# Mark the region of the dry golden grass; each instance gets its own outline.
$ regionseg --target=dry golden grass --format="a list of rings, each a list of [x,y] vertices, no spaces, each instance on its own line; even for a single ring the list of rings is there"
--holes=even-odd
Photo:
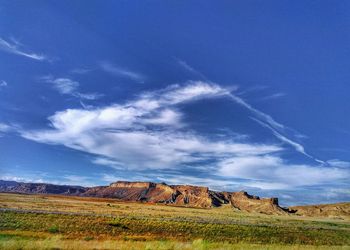
[[[230,207],[207,209],[186,208],[162,205],[120,202],[110,199],[58,196],[59,195],[29,195],[0,193],[0,249],[48,249],[52,248],[67,249],[349,249],[350,241],[350,221],[346,219],[334,218],[314,218],[295,216],[274,216],[233,211]]]
[[[214,243],[206,242],[200,239],[195,240],[191,242],[163,241],[121,241],[109,240],[99,241],[93,240],[89,241],[83,240],[72,240],[62,239],[58,236],[40,240],[16,240],[0,241],[0,249],[8,250],[23,249],[30,249],[34,250],[39,249],[68,249],[72,250],[77,249],[112,249],[129,250],[133,249],[164,250],[207,250],[211,249],[224,250],[232,250],[236,249],[243,250],[253,250],[257,249],[268,250],[300,250],[304,249],[309,250],[334,250],[349,249],[347,246],[321,246],[299,245],[295,245],[289,246],[276,244],[274,245],[238,243],[237,244],[233,244],[225,242],[221,243]]]

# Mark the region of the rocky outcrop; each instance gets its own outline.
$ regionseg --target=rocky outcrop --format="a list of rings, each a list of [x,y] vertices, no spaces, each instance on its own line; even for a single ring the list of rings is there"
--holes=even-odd
[[[250,195],[246,192],[242,191],[240,192],[235,192],[230,194],[230,201],[233,207],[238,208],[238,209],[250,212],[256,212],[268,214],[285,214],[286,210],[280,207],[278,203],[278,199],[276,198],[264,198],[260,199],[259,197]]]
[[[180,206],[197,207],[202,208],[219,207],[225,205],[230,205],[236,210],[269,214],[294,214],[302,216],[325,217],[350,217],[350,203],[344,203],[317,205],[297,206],[290,207],[286,209],[279,206],[277,198],[261,198],[257,196],[251,195],[244,191],[236,192],[219,192],[210,190],[206,187],[186,185],[168,185],[164,183],[142,182],[134,182],[120,181],[112,183],[108,186],[84,187],[79,186],[59,185],[40,183],[25,183],[13,181],[6,181],[0,180],[0,192],[24,193],[29,194],[53,194],[79,196],[93,197],[112,198],[122,201],[157,203],[170,204]]]
[[[154,203],[161,203],[197,207],[212,207],[212,204],[208,187],[203,187],[184,185],[168,185],[164,183],[142,182],[131,182],[119,181],[114,183],[113,183],[106,187],[97,187],[89,188],[86,192],[81,195],[86,196],[103,197],[114,198],[125,201],[138,201]]]
[[[186,185],[176,185],[171,187],[176,191],[176,198],[172,202],[178,205],[185,205],[197,207],[211,207],[213,206],[211,197],[210,196],[209,190],[207,187],[203,187]]]
[[[347,202],[343,203],[327,204],[315,205],[311,205],[297,206],[289,207],[289,211],[296,214],[297,215],[305,216],[320,217],[343,217],[350,218],[350,202]]]
[[[84,193],[81,195],[86,196],[103,197],[114,198],[125,201],[141,201],[159,203],[171,203],[173,196],[173,189],[168,185],[149,182],[134,182],[118,181],[107,186],[95,187],[90,188]]]
[[[168,185],[164,183],[142,182],[134,182],[120,181],[112,183],[108,186],[100,186],[87,188],[76,186],[68,186],[48,184],[22,183],[1,181],[0,184],[0,192],[7,192],[28,193],[37,194],[50,194],[73,195],[92,197],[114,198],[123,201],[171,204],[180,206],[197,207],[203,208],[218,207],[227,204],[231,205],[234,209],[250,212],[255,212],[269,214],[282,214],[287,212],[278,205],[278,198],[266,198],[260,199],[259,197],[250,195],[244,191],[238,192],[218,192],[210,190],[206,187],[186,185]]]

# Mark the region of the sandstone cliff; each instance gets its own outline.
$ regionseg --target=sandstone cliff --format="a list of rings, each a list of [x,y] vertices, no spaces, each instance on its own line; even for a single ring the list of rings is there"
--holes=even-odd
[[[218,207],[227,204],[238,210],[250,212],[255,212],[269,214],[283,214],[288,212],[279,206],[277,198],[270,198],[260,199],[259,197],[250,195],[243,191],[239,192],[218,192],[210,190],[206,187],[186,185],[168,185],[164,183],[142,182],[134,182],[120,181],[112,183],[108,186],[100,186],[87,188],[76,186],[68,186],[48,184],[24,183],[0,181],[0,192],[10,192],[40,194],[51,194],[74,195],[92,197],[114,198],[123,201],[127,201],[170,204],[180,206],[196,207],[203,208]]]

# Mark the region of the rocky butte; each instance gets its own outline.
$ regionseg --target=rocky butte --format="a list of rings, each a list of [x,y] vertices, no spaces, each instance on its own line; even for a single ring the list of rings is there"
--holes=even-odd
[[[137,182],[119,181],[112,183],[108,186],[84,187],[76,186],[60,185],[37,183],[26,183],[10,181],[0,181],[0,192],[11,192],[33,194],[51,194],[70,195],[90,197],[112,198],[122,201],[136,202],[159,203],[181,206],[204,208],[219,207],[225,205],[230,205],[235,209],[250,212],[257,212],[267,214],[285,214],[289,211],[279,206],[277,198],[261,198],[251,195],[244,191],[236,192],[223,192],[213,191],[206,187],[186,185],[168,185],[164,183],[142,182]]]

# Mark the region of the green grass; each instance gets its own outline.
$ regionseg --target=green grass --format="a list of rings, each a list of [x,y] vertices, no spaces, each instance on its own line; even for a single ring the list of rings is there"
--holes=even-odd
[[[49,227],[48,231],[51,233],[58,233],[59,231],[59,230],[58,226],[54,225],[50,227]]]
[[[11,230],[37,232],[48,232],[51,234],[55,234],[59,232],[69,238],[83,239],[85,237],[93,237],[99,239],[113,239],[135,238],[147,240],[176,239],[180,241],[190,241],[197,238],[202,238],[207,241],[214,242],[225,242],[236,243],[241,242],[271,244],[299,244],[322,245],[350,245],[350,232],[348,228],[329,229],[321,227],[311,227],[303,225],[296,226],[270,224],[272,225],[244,225],[216,223],[212,221],[207,221],[200,219],[193,219],[189,220],[185,218],[168,219],[162,218],[117,217],[113,218],[102,216],[70,215],[62,214],[23,213],[11,212],[1,212],[0,226],[0,230]]]
[[[0,249],[8,250],[23,249],[68,249],[111,249],[130,250],[135,249],[158,250],[188,250],[192,249],[197,250],[209,250],[213,249],[228,250],[234,249],[247,250],[263,249],[264,250],[300,250],[304,249],[309,250],[331,250],[350,249],[345,246],[322,246],[300,245],[262,244],[258,244],[238,243],[234,244],[226,242],[209,242],[201,239],[197,239],[189,242],[182,242],[171,240],[150,241],[128,240],[102,240],[104,241],[95,240],[67,239],[59,235],[57,236],[39,239],[38,238],[12,237],[11,238],[7,237],[5,239],[0,236]]]
[[[350,225],[349,220],[322,218],[304,218],[296,216],[272,216],[235,212],[231,208],[199,209],[146,204],[117,202],[112,200],[51,196],[0,194],[0,208],[6,208],[17,209],[13,211],[0,211],[0,249],[48,249],[52,248],[73,249],[68,246],[76,246],[76,249],[222,249],[349,249],[350,243]]]

